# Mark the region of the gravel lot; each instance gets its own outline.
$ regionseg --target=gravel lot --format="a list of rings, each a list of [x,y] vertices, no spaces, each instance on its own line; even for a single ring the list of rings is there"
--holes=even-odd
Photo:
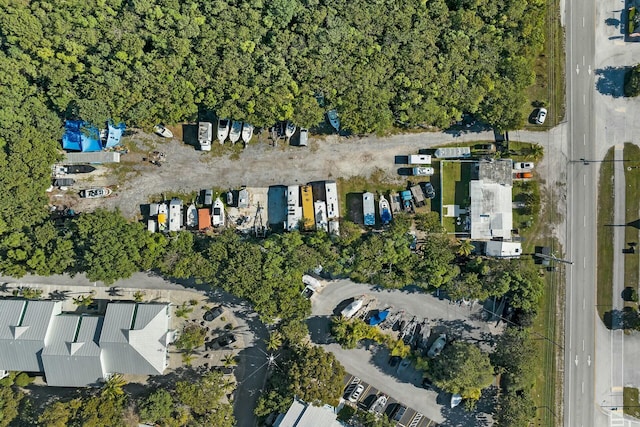
[[[442,405],[447,400],[445,396],[421,387],[422,375],[410,367],[400,375],[388,365],[389,353],[384,349],[376,346],[345,350],[331,341],[328,328],[329,318],[340,303],[347,299],[364,295],[377,299],[379,307],[383,308],[390,305],[396,310],[405,310],[410,319],[413,315],[431,320],[432,333],[444,331],[448,336],[485,344],[491,340],[492,336],[501,332],[501,327],[481,320],[479,315],[481,310],[480,306],[462,307],[423,293],[381,289],[368,285],[354,283],[348,280],[337,280],[330,283],[312,298],[312,316],[308,322],[313,341],[321,345],[336,355],[347,371],[397,400],[402,402],[440,424],[447,425],[484,425],[489,416],[481,410],[486,407],[481,400],[473,419],[460,407],[452,409]]]

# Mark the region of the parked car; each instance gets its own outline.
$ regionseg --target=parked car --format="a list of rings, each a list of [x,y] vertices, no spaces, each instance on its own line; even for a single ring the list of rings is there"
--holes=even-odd
[[[528,171],[524,171],[526,172],[520,172],[515,174],[515,178],[518,179],[529,179],[533,178],[533,176],[532,172]]]
[[[431,199],[435,198],[436,195],[435,190],[433,186],[430,182],[425,182],[427,183],[422,183],[422,188],[424,193],[427,198]]]
[[[213,197],[213,190],[211,189],[206,189],[204,193],[204,205],[210,206],[213,202],[212,195]]]
[[[446,336],[445,334],[441,334],[432,345],[427,354],[429,358],[433,358],[439,355],[446,344]]]
[[[386,395],[382,394],[376,399],[369,410],[371,412],[376,414],[380,414],[383,412],[384,408],[387,404],[388,398]]]
[[[205,313],[203,317],[205,321],[212,321],[216,319],[221,316],[223,312],[223,307],[219,306],[215,308],[206,312]]]
[[[514,169],[519,170],[529,170],[534,169],[534,163],[530,162],[514,162],[513,167]]]
[[[364,390],[364,386],[362,384],[358,384],[354,390],[353,390],[348,399],[349,401],[354,403],[358,401],[359,398]]]
[[[218,344],[222,347],[226,347],[237,341],[237,339],[233,334],[229,334],[224,336],[223,336],[218,339]]]
[[[401,404],[396,404],[396,406],[393,411],[390,417],[392,421],[398,422],[401,420],[405,413],[407,409],[407,407]]]
[[[536,124],[537,124],[541,125],[545,123],[546,118],[547,114],[547,110],[544,108],[539,108],[535,119]]]

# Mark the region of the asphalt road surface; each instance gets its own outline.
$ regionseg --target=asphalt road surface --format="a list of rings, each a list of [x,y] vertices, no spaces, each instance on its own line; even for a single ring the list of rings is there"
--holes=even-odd
[[[600,425],[595,423],[596,407],[594,403],[594,389],[595,385],[593,357],[596,343],[594,334],[595,322],[599,321],[596,310],[596,231],[597,207],[596,203],[598,166],[589,163],[585,164],[581,159],[594,160],[595,154],[596,137],[593,117],[594,105],[594,79],[595,33],[594,28],[596,16],[594,2],[568,2],[566,31],[567,37],[567,85],[569,132],[568,196],[567,219],[569,237],[567,255],[575,263],[567,269],[567,280],[565,338],[565,370],[564,425],[570,427],[582,427]]]

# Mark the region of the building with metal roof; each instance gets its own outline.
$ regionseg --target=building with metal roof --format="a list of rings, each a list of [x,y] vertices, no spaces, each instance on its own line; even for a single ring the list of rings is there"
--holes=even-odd
[[[0,369],[10,371],[43,372],[43,367],[39,355],[51,339],[51,318],[61,312],[62,303],[54,301],[12,300],[2,300],[0,307]]]
[[[342,424],[337,421],[337,414],[334,407],[327,405],[320,407],[310,405],[295,398],[286,414],[281,414],[275,421],[274,427],[342,427]]]
[[[108,303],[105,316],[88,316],[62,312],[62,301],[0,300],[0,371],[19,371],[43,373],[49,385],[74,387],[98,384],[113,373],[150,375],[162,374],[167,365],[167,346],[171,337],[169,304]]]
[[[113,303],[108,305],[99,343],[100,348],[104,350],[103,357],[103,368],[105,373],[154,374],[162,374],[167,365],[167,347],[170,336],[169,331],[169,304],[159,304]]]
[[[51,340],[42,352],[42,360],[47,383],[52,386],[79,387],[89,385],[97,385],[104,379],[101,356],[102,352],[98,342],[104,319],[102,316],[83,316],[72,314],[61,314],[52,318],[51,325]]]

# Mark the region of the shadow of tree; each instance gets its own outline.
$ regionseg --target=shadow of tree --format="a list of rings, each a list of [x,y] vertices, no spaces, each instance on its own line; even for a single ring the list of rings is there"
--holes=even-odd
[[[605,67],[607,68],[597,69],[595,72],[598,77],[596,83],[596,87],[599,92],[604,95],[608,95],[617,98],[624,96],[624,87],[625,77],[627,73],[632,67]]]
[[[477,403],[475,411],[468,411],[461,405],[451,409],[449,402],[452,394],[442,393],[438,396],[438,403],[442,405],[441,413],[445,420],[442,425],[457,427],[465,427],[470,426],[481,427],[493,425],[493,420],[491,415],[495,409],[497,399],[498,389],[496,386],[491,386],[483,390],[480,398]]]

